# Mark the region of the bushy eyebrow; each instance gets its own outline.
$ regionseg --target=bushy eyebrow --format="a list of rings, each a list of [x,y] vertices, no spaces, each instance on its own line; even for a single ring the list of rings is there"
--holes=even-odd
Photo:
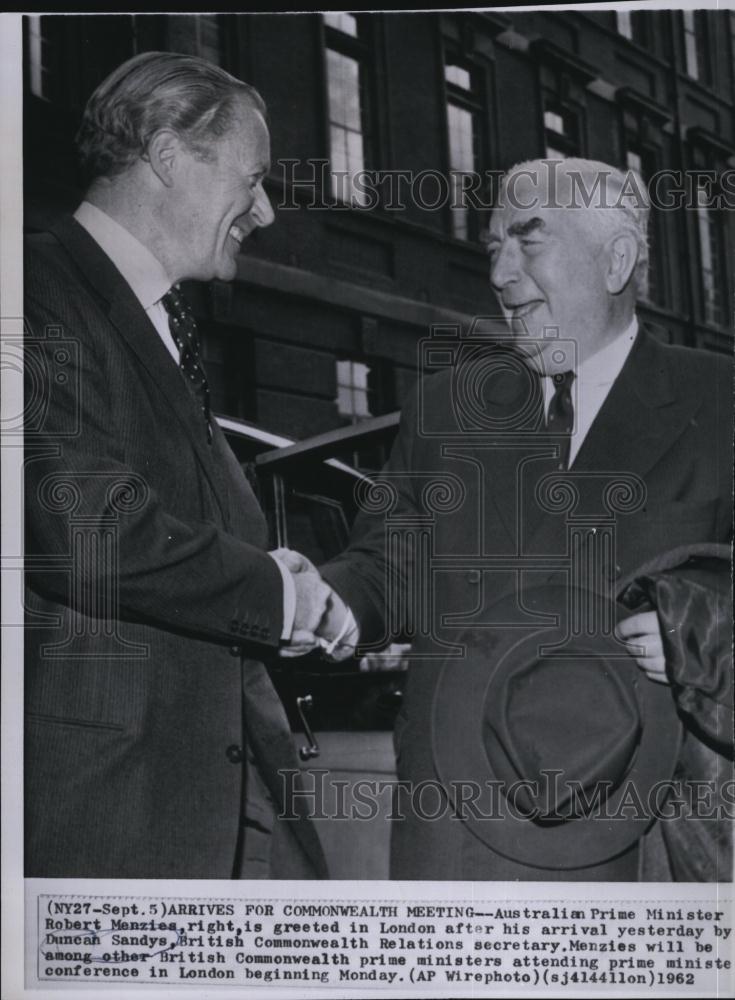
[[[517,222],[510,225],[507,230],[507,235],[514,237],[524,237],[535,231],[543,231],[547,228],[544,220],[538,217],[534,217],[525,222]],[[496,233],[490,232],[485,243],[487,247],[501,242],[501,237]]]
[[[525,236],[535,231],[539,230],[543,231],[546,227],[544,220],[538,217],[534,217],[524,223],[518,222],[510,225],[507,231],[510,236]]]

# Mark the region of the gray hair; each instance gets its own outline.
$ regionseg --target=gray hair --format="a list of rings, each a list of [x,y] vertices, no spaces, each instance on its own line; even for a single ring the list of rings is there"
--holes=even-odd
[[[211,157],[211,144],[233,127],[241,111],[241,102],[245,101],[265,117],[265,104],[256,90],[210,62],[195,56],[160,52],[146,52],[128,60],[111,73],[96,89],[87,103],[76,139],[81,164],[89,180],[103,176],[113,176],[126,170],[144,153],[153,135],[161,128],[169,128],[179,133],[189,149],[202,159]]]
[[[547,180],[547,197],[542,207],[557,207],[565,209],[584,209],[590,230],[598,234],[602,243],[625,231],[635,238],[638,251],[633,277],[637,293],[642,293],[646,290],[649,255],[648,244],[648,223],[650,211],[650,202],[644,181],[638,172],[633,169],[622,170],[603,162],[579,158],[551,159],[532,160],[517,164],[509,169],[502,179],[500,193],[500,202],[513,198],[512,179],[524,175],[536,182],[543,178]],[[559,185],[559,178],[568,183]],[[522,207],[528,207],[524,201]]]

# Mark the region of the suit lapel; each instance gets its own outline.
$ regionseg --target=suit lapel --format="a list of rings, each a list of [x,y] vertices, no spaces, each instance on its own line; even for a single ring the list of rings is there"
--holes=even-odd
[[[68,251],[85,276],[90,287],[105,302],[108,319],[151,375],[175,417],[183,424],[203,471],[211,485],[225,521],[228,507],[223,485],[216,472],[211,448],[207,443],[201,415],[193,404],[181,375],[141,305],[118,270],[89,234],[73,219],[64,219],[50,229]]]
[[[617,379],[610,390],[580,449],[573,467],[574,471],[584,472],[593,470],[631,472],[643,477],[680,435],[701,401],[697,398],[677,399],[672,385],[669,361],[665,351],[651,335],[641,331]]]

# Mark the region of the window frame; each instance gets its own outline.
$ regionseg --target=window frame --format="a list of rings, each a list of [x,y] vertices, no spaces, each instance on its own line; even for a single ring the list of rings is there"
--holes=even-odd
[[[52,108],[70,113],[78,103],[77,93],[79,88],[75,61],[71,60],[68,67],[62,67],[60,59],[60,51],[69,52],[78,48],[75,30],[78,26],[73,18],[51,12],[46,14],[23,14],[24,85],[28,95]],[[40,92],[34,88],[34,74],[33,38],[38,37],[38,47],[41,58],[38,68],[39,78],[43,79],[44,68],[50,75],[51,83],[50,93],[44,93],[42,86]],[[51,61],[44,65],[42,58],[42,50],[45,43],[52,54]],[[31,30],[35,22],[39,29],[38,35]],[[44,38],[43,31],[44,27],[52,31]]]
[[[486,222],[479,209],[471,205],[467,206],[467,235],[460,235],[455,228],[455,217],[452,205],[453,197],[452,173],[459,169],[452,166],[452,153],[449,108],[453,106],[470,113],[473,131],[473,169],[478,175],[482,175],[483,165],[490,163],[490,140],[487,68],[479,59],[461,52],[458,43],[445,36],[442,40],[441,73],[445,134],[445,158],[451,196],[446,215],[446,229],[451,238],[470,245],[480,243]],[[469,90],[447,80],[447,66],[457,65],[469,73],[471,86]]]
[[[712,83],[714,54],[711,42],[710,27],[706,10],[686,9],[679,11],[679,19],[684,72],[687,77],[706,87],[710,87]],[[694,56],[696,63],[696,72],[692,72],[692,66],[690,62],[690,53]],[[693,52],[690,48],[690,42],[693,46]],[[692,17],[690,23],[688,15]]]
[[[558,151],[562,157],[581,157],[585,156],[584,143],[583,110],[569,100],[562,97],[562,87],[557,87],[556,91],[548,87],[542,87],[541,116],[543,140],[543,157],[550,159],[556,158],[549,150],[551,139],[555,148],[554,152]],[[546,114],[549,112],[558,114],[562,117],[570,116],[574,123],[576,133],[574,137],[556,131],[546,125]]]
[[[698,182],[693,190],[694,200],[693,225],[696,232],[695,236],[697,249],[697,279],[699,298],[699,321],[708,326],[720,329],[728,327],[728,306],[730,295],[726,248],[726,222],[722,209],[709,205],[700,207],[698,203],[700,186]],[[709,250],[712,254],[712,265],[706,272],[705,265],[705,253],[703,249],[703,223],[708,230]],[[710,187],[710,197],[715,200],[721,192],[716,180]],[[708,296],[708,285],[705,273],[711,275],[712,297]]]
[[[357,37],[348,34],[327,23],[326,12],[320,15],[322,55],[324,144],[329,166],[329,176],[331,180],[333,163],[332,126],[345,127],[331,121],[330,104],[328,51],[333,51],[356,62],[358,66],[358,78],[361,134],[363,149],[363,161],[361,169],[367,171],[376,169],[379,158],[379,144],[377,112],[375,61],[376,40],[374,23],[369,14],[347,12],[356,18],[358,33]],[[346,200],[337,198],[332,181],[327,193],[336,203],[349,208],[362,208],[360,202],[353,198]]]
[[[623,161],[620,168],[626,170],[631,168],[626,158],[630,152],[638,155],[642,162],[641,177],[647,185],[651,176],[661,169],[662,151],[659,145],[649,137],[653,129],[650,120],[644,115],[628,109],[622,109],[621,121]],[[665,264],[665,255],[660,252],[665,240],[664,217],[653,207],[649,215],[648,234],[649,256],[648,279],[646,293],[642,298],[643,303],[662,308],[668,308],[670,300],[670,290]]]
[[[614,12],[616,20],[616,31],[620,38],[624,38],[628,41],[643,48],[649,48],[651,39],[650,26],[646,11],[625,9],[627,10],[618,10]],[[621,14],[626,16],[630,32],[621,30]]]
[[[372,367],[365,359],[345,356],[336,356],[335,361],[337,394],[335,398],[338,415],[352,423],[359,423],[376,415],[371,412],[371,398],[370,377],[372,373]],[[352,407],[349,411],[340,409],[340,389],[345,389],[349,391]],[[363,368],[364,372],[365,386],[357,385],[354,379],[356,366]],[[350,378],[348,382],[340,381],[340,365],[349,365]],[[365,414],[359,413],[355,406],[355,398],[357,394],[364,398]]]

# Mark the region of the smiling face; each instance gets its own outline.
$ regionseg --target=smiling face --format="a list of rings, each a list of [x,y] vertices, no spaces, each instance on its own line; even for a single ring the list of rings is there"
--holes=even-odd
[[[270,166],[270,140],[268,130],[260,113],[244,103],[233,127],[225,136],[212,144],[212,159],[204,161],[188,149],[180,149],[166,214],[171,258],[178,280],[189,279],[230,281],[236,276],[236,262],[242,241],[256,228],[270,225],[274,218],[272,207],[261,183]]]
[[[572,367],[574,351],[577,361],[596,352],[610,339],[611,299],[606,282],[607,256],[604,245],[593,231],[589,210],[582,208],[556,208],[548,206],[544,181],[542,175],[535,178],[523,178],[515,186],[512,199],[508,198],[493,212],[488,243],[491,282],[507,316],[518,347],[528,355],[534,365],[550,373]],[[558,341],[543,335],[548,328],[558,328]],[[573,352],[565,351],[562,341],[574,341]]]

